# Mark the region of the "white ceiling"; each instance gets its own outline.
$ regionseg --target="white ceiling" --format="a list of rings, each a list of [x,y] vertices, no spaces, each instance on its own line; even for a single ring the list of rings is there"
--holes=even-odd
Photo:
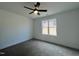
[[[2,9],[12,12],[25,16],[29,17],[33,19],[34,18],[43,17],[49,15],[55,14],[58,13],[69,10],[77,8],[79,8],[79,2],[40,2],[40,8],[38,9],[47,9],[48,11],[46,13],[42,12],[40,16],[32,14],[28,14],[30,11],[31,13],[31,10],[25,9],[24,6],[30,7],[33,8],[34,7],[33,4],[34,3],[36,2],[0,2],[0,9]]]

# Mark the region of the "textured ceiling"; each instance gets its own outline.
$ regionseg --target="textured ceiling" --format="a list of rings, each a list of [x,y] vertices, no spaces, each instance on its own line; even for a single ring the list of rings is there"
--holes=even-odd
[[[27,6],[33,8],[34,6],[32,5],[36,2],[0,2],[0,9],[3,9],[8,11],[13,12],[17,14],[18,14],[29,17],[33,19],[33,18],[44,17],[45,16],[54,14],[59,13],[64,11],[71,10],[77,8],[79,8],[79,2],[40,2],[40,8],[38,9],[47,9],[48,11],[46,13],[42,12],[40,16],[32,14],[28,14],[30,11],[31,13],[31,10],[25,9],[24,6]]]

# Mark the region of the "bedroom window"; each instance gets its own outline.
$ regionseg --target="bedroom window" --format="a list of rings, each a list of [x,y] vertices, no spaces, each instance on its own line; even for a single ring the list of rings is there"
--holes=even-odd
[[[42,20],[42,34],[46,34],[47,36],[48,32],[48,20],[44,20],[43,22]]]
[[[52,19],[48,20],[43,20],[42,23],[42,34],[49,35],[57,36],[56,25],[56,19]]]

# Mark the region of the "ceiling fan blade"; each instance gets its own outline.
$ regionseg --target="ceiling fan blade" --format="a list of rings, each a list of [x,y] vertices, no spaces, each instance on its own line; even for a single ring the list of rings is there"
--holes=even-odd
[[[40,12],[47,12],[47,10],[37,10]]]
[[[31,9],[29,10],[34,10],[34,9],[24,6],[24,8]]]
[[[33,11],[28,14],[30,14],[35,13]]]

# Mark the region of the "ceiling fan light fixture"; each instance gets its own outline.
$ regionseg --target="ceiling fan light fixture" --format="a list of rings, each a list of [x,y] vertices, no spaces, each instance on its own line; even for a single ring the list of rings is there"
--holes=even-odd
[[[38,13],[37,9],[36,11],[35,9],[34,14],[36,14],[37,16]]]

